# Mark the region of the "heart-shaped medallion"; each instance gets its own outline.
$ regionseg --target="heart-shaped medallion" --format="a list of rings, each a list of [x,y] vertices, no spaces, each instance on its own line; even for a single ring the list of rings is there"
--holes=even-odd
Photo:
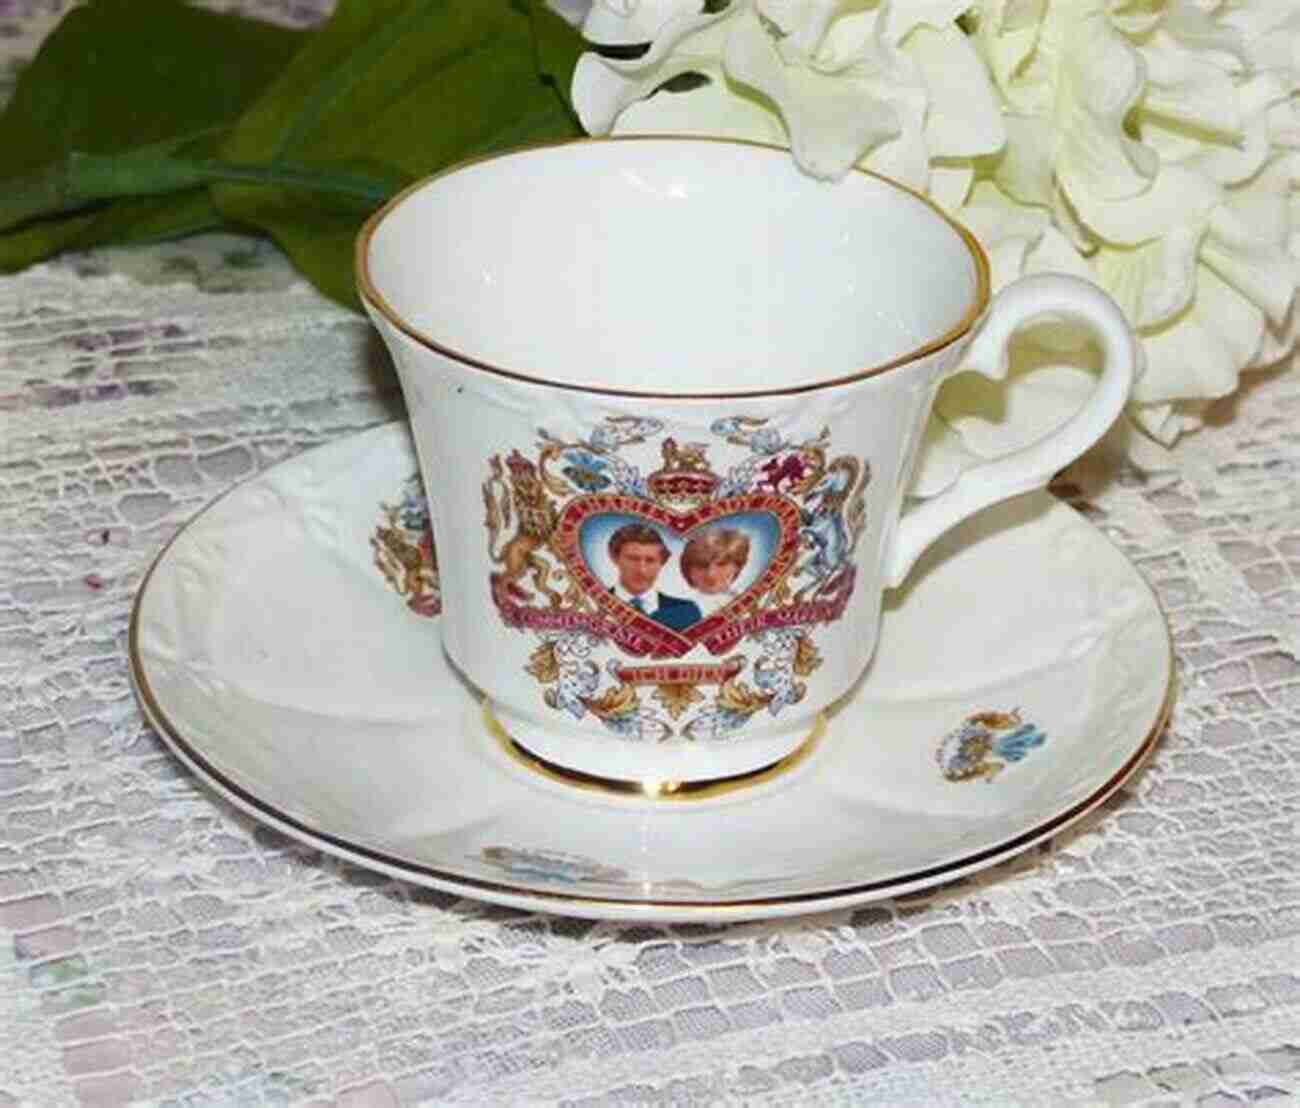
[[[577,585],[602,616],[607,635],[630,655],[663,658],[679,658],[701,643],[716,655],[730,648],[740,636],[734,625],[756,611],[759,602],[789,570],[796,556],[799,539],[799,506],[786,496],[757,491],[710,502],[680,512],[634,497],[615,494],[579,496],[565,505],[554,532],[553,545]]]
[[[535,456],[516,449],[489,456],[483,494],[489,596],[505,627],[530,634],[534,643],[521,669],[540,686],[544,705],[577,720],[595,716],[610,733],[628,741],[725,741],[760,711],[772,716],[801,701],[824,660],[814,634],[844,616],[855,590],[855,550],[867,527],[871,465],[865,458],[833,453],[829,429],[795,438],[762,418],[738,415],[713,420],[708,441],[668,434],[662,421],[650,415],[609,415],[582,439],[562,438],[539,427]],[[657,447],[660,465],[651,470],[648,457]]]

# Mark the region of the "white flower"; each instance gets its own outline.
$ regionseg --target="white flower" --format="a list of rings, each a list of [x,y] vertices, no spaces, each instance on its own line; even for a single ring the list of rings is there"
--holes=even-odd
[[[962,0],[882,0],[864,5],[853,0],[670,0],[598,0],[584,21],[584,33],[598,48],[580,58],[571,90],[575,107],[588,133],[702,133],[789,143],[802,167],[818,177],[839,177],[857,162],[920,188],[940,188],[955,206],[973,178],[970,164],[946,164],[997,151],[1005,140],[993,88],[971,43],[953,22],[967,4]],[[625,47],[637,41],[647,48],[635,56]]]
[[[923,190],[967,222],[990,252],[997,287],[1023,272],[1054,268],[1089,276],[1115,297],[1141,340],[1144,365],[1131,409],[1140,426],[1167,443],[1196,423],[1205,404],[1236,389],[1242,370],[1275,361],[1291,350],[1300,328],[1292,302],[1300,272],[1300,208],[1295,191],[1300,163],[1300,11],[1286,0],[594,0],[582,23],[592,47],[575,70],[572,96],[581,120],[590,133],[701,133],[787,143],[804,170],[836,178],[856,163]],[[917,487],[941,488],[970,460],[1029,434],[1031,423],[1063,419],[1088,380],[1078,341],[1066,352],[1059,327],[1026,343],[997,416],[984,388],[962,378],[944,386]],[[553,0],[576,9],[583,0]]]
[[[1300,21],[1269,0],[1238,5],[1188,0],[1038,0],[1029,4],[986,0],[975,5],[977,40],[1008,110],[1008,147],[990,173],[1007,197],[1045,209],[1087,262],[1091,277],[1115,297],[1140,337],[1146,366],[1134,392],[1135,416],[1149,432],[1169,442],[1196,420],[1195,408],[1235,390],[1241,370],[1278,357],[1286,344],[1297,273],[1291,254],[1290,161],[1278,148],[1277,137],[1293,106]]]

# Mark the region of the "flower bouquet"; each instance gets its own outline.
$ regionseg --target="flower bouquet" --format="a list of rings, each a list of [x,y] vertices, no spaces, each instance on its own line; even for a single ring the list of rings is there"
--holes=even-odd
[[[1143,364],[1130,411],[1147,434],[1167,444],[1197,425],[1207,404],[1235,390],[1241,371],[1275,363],[1292,349],[1298,332],[1293,303],[1300,266],[1300,211],[1294,195],[1299,138],[1300,8],[1273,0],[571,0],[555,3],[589,44],[572,73],[572,104],[591,134],[664,133],[713,134],[786,144],[805,172],[836,179],[856,165],[894,178],[926,194],[974,231],[991,258],[995,288],[1024,273],[1057,269],[1093,279],[1119,303],[1139,337]],[[1088,355],[1062,327],[1039,327],[1020,345],[1006,411],[990,412],[994,391],[958,378],[944,388],[921,482],[937,488],[965,463],[1059,411],[1062,419],[1085,389]]]

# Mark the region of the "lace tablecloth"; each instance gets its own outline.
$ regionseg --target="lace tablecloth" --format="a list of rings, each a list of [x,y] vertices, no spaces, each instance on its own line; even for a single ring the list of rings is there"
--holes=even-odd
[[[1300,377],[1287,370],[1257,376],[1161,465],[1144,471],[1103,450],[1073,469],[1064,487],[1153,582],[1172,624],[1179,665],[1178,705],[1149,766],[1103,810],[1043,848],[975,878],[897,901],[789,921],[713,928],[599,924],[503,910],[403,885],[287,842],[201,791],[144,724],[128,684],[125,644],[130,601],[152,556],[198,508],[233,483],[305,448],[403,414],[396,382],[367,323],[317,297],[266,243],[214,235],[174,245],[73,256],[0,281],[0,1105],[121,1102],[388,1105],[427,1101],[605,1103],[1231,1104],[1300,1096],[1300,488]],[[53,2],[4,7],[19,57],[61,9]]]

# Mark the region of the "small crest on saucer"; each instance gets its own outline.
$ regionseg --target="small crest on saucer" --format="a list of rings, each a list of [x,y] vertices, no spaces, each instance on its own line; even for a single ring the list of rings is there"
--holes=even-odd
[[[424,487],[417,473],[408,478],[396,503],[381,505],[381,518],[371,536],[370,543],[375,566],[415,614],[434,617],[441,612],[441,591],[438,568]]]
[[[1034,749],[1043,745],[1048,737],[1036,724],[1024,720],[1019,708],[1009,712],[985,711],[973,714],[943,738],[936,752],[936,760],[945,778],[955,782],[978,780],[992,782],[1011,764],[1020,762]]]
[[[478,856],[481,860],[503,870],[513,876],[566,884],[575,884],[585,882],[601,882],[615,884],[627,882],[628,873],[619,867],[609,866],[588,857],[571,853],[544,849],[498,845],[484,847]]]

